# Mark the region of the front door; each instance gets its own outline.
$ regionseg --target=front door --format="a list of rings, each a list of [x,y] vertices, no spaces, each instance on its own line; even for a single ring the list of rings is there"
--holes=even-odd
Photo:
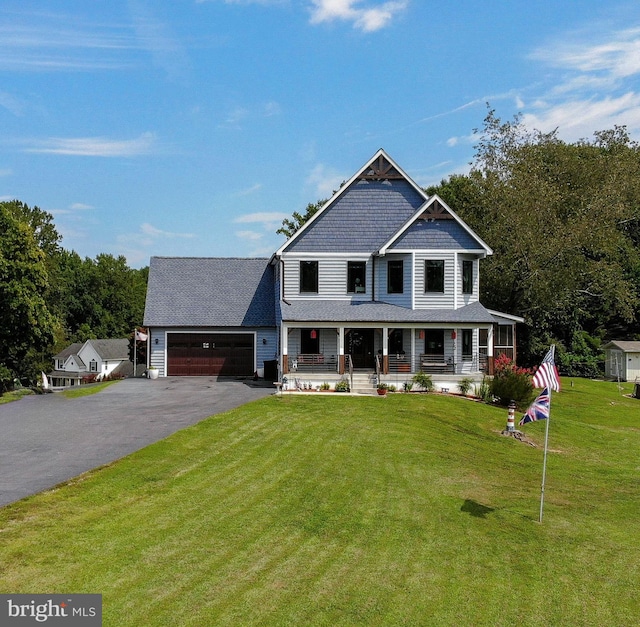
[[[372,369],[375,368],[374,348],[374,329],[350,329],[345,336],[345,349],[346,353],[351,355],[352,361],[354,368]]]

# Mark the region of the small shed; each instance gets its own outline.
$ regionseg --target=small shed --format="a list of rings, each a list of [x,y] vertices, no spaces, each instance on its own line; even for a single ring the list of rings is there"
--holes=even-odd
[[[640,341],[626,341],[617,340],[607,343],[603,348],[605,355],[605,377],[608,378],[623,381],[634,381],[640,377]]]

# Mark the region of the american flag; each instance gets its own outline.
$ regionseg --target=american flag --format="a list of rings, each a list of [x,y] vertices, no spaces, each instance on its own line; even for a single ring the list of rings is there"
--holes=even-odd
[[[523,425],[530,422],[547,419],[549,418],[550,408],[550,395],[547,387],[544,388],[544,389],[529,407],[518,425]]]
[[[558,371],[554,361],[555,345],[552,345],[542,361],[542,362],[532,379],[533,386],[536,388],[549,388],[555,391],[560,391],[560,381]]]

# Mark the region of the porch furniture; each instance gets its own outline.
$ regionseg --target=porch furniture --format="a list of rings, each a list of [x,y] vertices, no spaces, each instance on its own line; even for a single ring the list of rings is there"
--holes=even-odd
[[[445,359],[445,357],[441,355],[425,354],[420,354],[420,370],[426,373],[433,374],[437,374],[454,373],[454,365],[451,359]]]

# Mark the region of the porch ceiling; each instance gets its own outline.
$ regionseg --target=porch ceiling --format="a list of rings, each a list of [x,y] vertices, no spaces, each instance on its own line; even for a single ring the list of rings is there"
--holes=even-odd
[[[386,323],[424,323],[453,324],[458,323],[491,324],[496,320],[483,305],[477,302],[455,310],[449,309],[425,309],[413,310],[390,304],[377,301],[352,302],[344,300],[308,300],[284,302],[280,303],[283,322],[337,322],[344,323],[363,322]]]

